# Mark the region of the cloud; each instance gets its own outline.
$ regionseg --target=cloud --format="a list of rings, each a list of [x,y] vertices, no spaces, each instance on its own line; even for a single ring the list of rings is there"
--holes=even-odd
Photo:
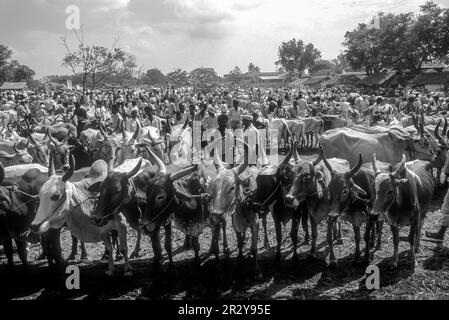
[[[237,65],[244,71],[251,61],[266,71],[272,71],[277,57],[277,49],[280,43],[295,38],[312,43],[321,50],[324,59],[333,59],[343,47],[344,34],[369,18],[378,11],[401,13],[418,10],[424,0],[328,0],[313,1],[307,0],[98,0],[0,0],[0,29],[4,30],[0,43],[8,45],[16,52],[15,57],[35,70],[38,76],[71,72],[59,66],[65,51],[59,38],[64,35],[69,36],[72,45],[76,45],[72,32],[65,28],[65,10],[68,5],[74,4],[80,7],[81,19],[87,42],[110,47],[117,36],[120,40],[118,45],[136,56],[138,65],[160,68],[164,73],[178,67],[188,71],[202,65],[215,67],[219,74],[227,72]],[[449,6],[448,0],[436,0],[443,7]]]

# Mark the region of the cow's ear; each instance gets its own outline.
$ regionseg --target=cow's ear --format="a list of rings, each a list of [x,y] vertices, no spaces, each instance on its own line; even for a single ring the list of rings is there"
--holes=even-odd
[[[93,184],[94,185],[89,186],[87,190],[92,193],[96,193],[100,192],[100,188],[101,182],[97,182]]]
[[[396,185],[400,185],[408,182],[408,179],[407,178],[404,178],[400,179],[395,179],[395,183]]]
[[[359,186],[355,183],[352,183],[352,187],[354,190],[358,195],[367,196],[366,192]]]

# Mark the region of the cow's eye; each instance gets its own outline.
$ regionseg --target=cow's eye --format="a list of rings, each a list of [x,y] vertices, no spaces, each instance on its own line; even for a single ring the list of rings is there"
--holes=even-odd
[[[59,194],[54,194],[51,196],[51,200],[54,201],[56,201],[60,199],[61,195]]]
[[[342,191],[342,194],[345,195],[348,193],[348,189],[347,191],[346,189]]]

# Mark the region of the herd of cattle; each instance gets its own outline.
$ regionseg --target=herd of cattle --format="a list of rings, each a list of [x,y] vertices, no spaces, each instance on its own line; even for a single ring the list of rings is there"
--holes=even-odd
[[[448,159],[449,133],[445,116],[430,117],[410,115],[387,127],[346,126],[346,121],[338,116],[326,116],[296,120],[275,119],[259,121],[260,126],[281,131],[278,136],[285,147],[286,156],[280,163],[257,166],[248,165],[245,156],[234,166],[222,162],[218,154],[214,152],[213,161],[194,164],[185,161],[192,150],[192,130],[187,124],[175,125],[165,122],[164,132],[159,132],[152,127],[137,127],[136,132],[126,132],[122,126],[120,134],[113,133],[97,119],[91,119],[80,134],[72,124],[48,118],[39,124],[33,119],[11,122],[3,128],[0,151],[0,238],[9,266],[13,267],[13,239],[22,264],[27,265],[27,242],[42,242],[43,255],[51,267],[62,262],[60,231],[65,225],[70,230],[73,240],[71,259],[77,254],[77,239],[82,241],[82,259],[87,256],[83,243],[103,242],[108,263],[107,274],[112,275],[114,267],[113,248],[124,257],[125,276],[133,274],[128,258],[139,258],[142,234],[150,236],[156,267],[162,264],[161,227],[165,232],[165,247],[171,267],[173,263],[172,242],[172,224],[185,235],[184,247],[194,249],[196,264],[200,261],[200,236],[205,228],[211,228],[212,236],[209,253],[219,258],[219,241],[222,237],[222,252],[229,254],[226,225],[231,222],[237,238],[239,257],[242,257],[247,230],[251,235],[250,251],[255,270],[259,270],[257,259],[259,220],[264,230],[264,245],[268,246],[267,215],[272,214],[276,235],[276,260],[281,259],[282,225],[291,221],[291,238],[293,245],[293,259],[297,259],[297,239],[299,222],[304,229],[306,241],[309,241],[309,219],[311,227],[311,257],[316,255],[317,225],[327,219],[327,241],[331,264],[338,262],[332,246],[341,242],[341,221],[352,223],[356,245],[355,260],[361,260],[361,228],[364,223],[364,261],[370,261],[373,247],[380,248],[384,219],[391,226],[394,246],[393,264],[398,265],[399,227],[409,226],[410,259],[414,262],[420,241],[421,229],[435,186],[441,184],[441,173],[449,174]],[[309,146],[320,145],[319,157],[314,161],[304,161],[300,156],[307,135],[312,135]],[[137,232],[136,246],[128,257],[127,224]]]

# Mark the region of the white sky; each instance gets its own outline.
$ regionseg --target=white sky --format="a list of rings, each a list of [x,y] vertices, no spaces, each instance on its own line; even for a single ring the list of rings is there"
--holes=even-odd
[[[244,72],[251,61],[265,71],[274,71],[278,45],[294,37],[314,44],[321,52],[324,59],[334,59],[342,49],[345,32],[354,29],[359,22],[365,22],[378,11],[391,12],[417,12],[424,0],[323,0],[319,1],[303,0],[73,0],[1,0],[0,5],[0,17],[1,43],[14,48],[15,58],[35,69],[38,78],[50,74],[69,74],[70,71],[61,67],[61,61],[65,51],[60,39],[63,35],[74,36],[65,27],[65,10],[68,5],[79,5],[81,12],[81,20],[88,42],[110,47],[115,37],[120,37],[119,46],[136,56],[139,65],[144,65],[146,69],[157,67],[166,73],[178,67],[190,71],[199,66],[214,67],[220,75],[229,71],[238,65]],[[438,5],[449,7],[449,0],[437,0]]]

